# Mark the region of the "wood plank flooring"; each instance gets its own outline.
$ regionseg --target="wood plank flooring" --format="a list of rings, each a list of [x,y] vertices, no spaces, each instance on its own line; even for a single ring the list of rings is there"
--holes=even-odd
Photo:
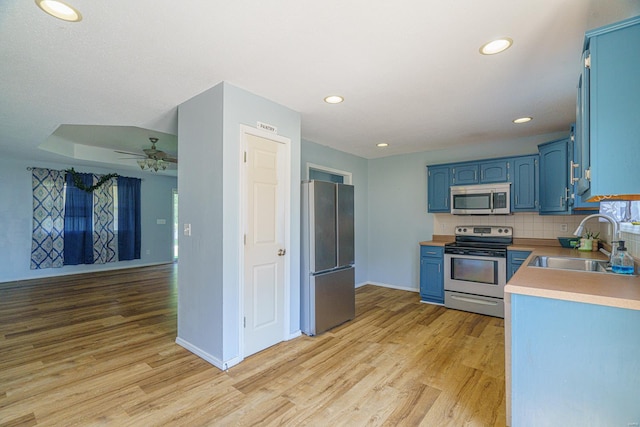
[[[356,290],[357,318],[320,336],[299,338],[276,345],[223,372],[175,344],[176,322],[177,268],[174,264],[134,269],[0,284],[0,426],[114,425],[119,426],[248,426],[252,425],[365,426],[505,426],[504,345],[503,320],[419,303],[419,294],[367,285]]]

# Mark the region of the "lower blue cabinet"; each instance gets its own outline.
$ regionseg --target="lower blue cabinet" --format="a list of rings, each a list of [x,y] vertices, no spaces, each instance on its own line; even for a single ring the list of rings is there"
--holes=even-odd
[[[444,304],[444,248],[440,246],[420,246],[420,294],[421,300],[440,304]]]
[[[530,251],[507,250],[507,283],[510,279],[520,267],[526,259],[531,253]]]

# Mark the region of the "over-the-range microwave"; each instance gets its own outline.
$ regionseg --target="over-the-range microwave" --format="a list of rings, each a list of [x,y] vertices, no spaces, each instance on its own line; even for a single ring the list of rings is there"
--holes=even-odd
[[[484,184],[457,186],[450,187],[451,207],[451,214],[468,215],[510,214],[510,183],[495,183],[493,184]]]

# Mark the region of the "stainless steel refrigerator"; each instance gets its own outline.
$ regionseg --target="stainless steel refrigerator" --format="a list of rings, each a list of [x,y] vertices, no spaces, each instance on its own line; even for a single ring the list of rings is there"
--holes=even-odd
[[[326,331],[355,317],[354,224],[354,186],[321,181],[309,181],[302,184],[302,231],[301,290],[301,330],[308,335],[315,335]]]

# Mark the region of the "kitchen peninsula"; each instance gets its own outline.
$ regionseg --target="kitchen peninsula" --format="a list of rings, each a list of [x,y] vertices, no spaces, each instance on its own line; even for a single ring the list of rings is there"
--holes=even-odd
[[[535,425],[634,425],[640,421],[640,404],[637,387],[640,382],[640,277],[619,275],[608,273],[584,272],[532,267],[526,265],[536,256],[563,256],[606,259],[603,254],[552,247],[518,247],[518,249],[533,251],[505,288],[505,335],[507,391],[507,423],[512,426]]]

